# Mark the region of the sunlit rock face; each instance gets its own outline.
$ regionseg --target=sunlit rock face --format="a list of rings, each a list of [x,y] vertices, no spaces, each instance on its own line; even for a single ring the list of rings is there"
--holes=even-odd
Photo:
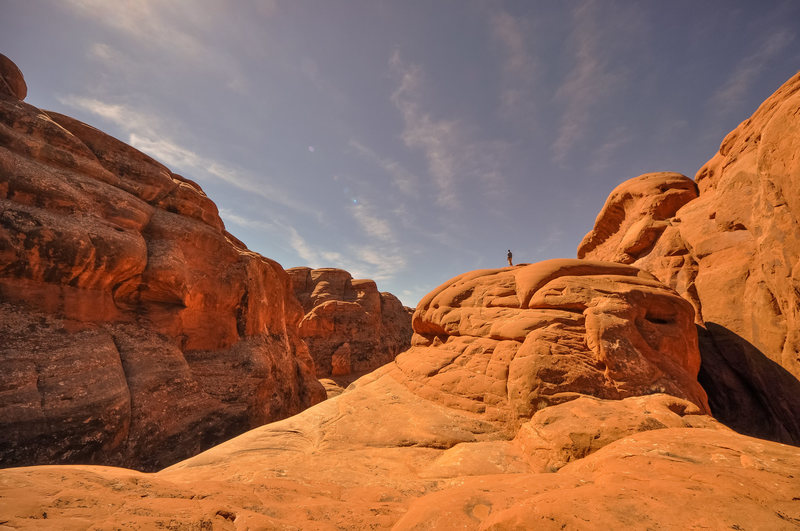
[[[576,398],[580,393],[610,400],[655,393],[666,393],[687,399],[707,412],[706,395],[695,379],[700,363],[692,306],[647,273],[633,267],[611,263],[562,259],[496,270],[479,270],[457,277],[428,294],[420,303],[414,316],[414,347],[397,358],[396,366],[411,387],[421,395],[493,420],[507,420],[513,426],[542,408]]]
[[[344,392],[288,419],[259,427],[155,474],[96,467],[35,467],[6,470],[0,480],[0,517],[15,528],[37,528],[46,514],[48,526],[63,527],[128,525],[143,528],[165,525],[190,528],[409,529],[715,528],[755,527],[778,530],[800,516],[796,501],[800,449],[739,435],[708,416],[703,392],[693,377],[699,364],[692,306],[642,271],[628,265],[580,260],[555,260],[527,266],[470,272],[448,282],[424,298],[414,317],[415,345],[394,361],[357,380]]]
[[[409,347],[412,333],[410,309],[404,307],[397,297],[387,292],[379,292],[374,281],[366,279],[353,279],[349,272],[334,268],[313,269],[305,267],[287,269],[295,295],[303,307],[305,314],[298,326],[300,337],[307,343],[319,377],[344,375],[372,370],[393,360],[395,356]]]
[[[708,392],[711,408],[717,418],[745,433],[800,445],[800,254],[800,106],[800,74],[796,74],[763,103],[758,110],[725,138],[717,154],[699,170],[694,181],[675,173],[646,174],[623,183],[612,192],[592,229],[578,248],[578,257],[628,263],[649,271],[695,306],[703,361],[700,380]]]
[[[299,412],[325,396],[314,376],[313,363],[295,328],[303,313],[291,293],[289,277],[277,263],[251,252],[224,229],[216,207],[198,186],[135,149],[77,120],[30,106],[17,98],[26,91],[13,63],[2,57],[0,70],[7,90],[0,88],[0,378],[0,466],[46,463],[103,463],[150,469],[173,463],[250,428]]]

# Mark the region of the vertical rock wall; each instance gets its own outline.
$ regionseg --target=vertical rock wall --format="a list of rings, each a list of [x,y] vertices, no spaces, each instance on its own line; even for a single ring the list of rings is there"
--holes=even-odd
[[[707,390],[712,411],[717,418],[744,433],[800,445],[800,251],[800,115],[800,72],[778,89],[758,110],[725,138],[717,154],[698,171],[694,182],[678,174],[647,174],[625,182],[612,192],[593,228],[578,248],[578,257],[620,261],[648,270],[689,300],[695,306],[703,359],[700,381]]]
[[[258,425],[294,414],[325,397],[314,376],[314,364],[296,330],[303,312],[291,293],[289,277],[277,263],[250,251],[225,231],[214,204],[195,183],[174,173],[150,157],[86,124],[24,103],[25,83],[20,72],[6,57],[0,59],[0,295],[0,466],[58,463],[112,464],[150,470],[175,462]]]

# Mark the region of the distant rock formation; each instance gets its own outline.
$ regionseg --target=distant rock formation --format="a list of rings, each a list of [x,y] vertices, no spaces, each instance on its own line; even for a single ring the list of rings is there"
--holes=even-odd
[[[717,154],[699,170],[694,181],[675,173],[646,174],[621,184],[613,191],[599,215],[594,228],[578,247],[578,257],[623,262],[649,271],[693,304],[701,327],[700,342],[703,362],[700,377],[715,417],[744,433],[800,446],[800,252],[800,72],[768,98],[757,111],[724,139]]]
[[[424,298],[414,316],[415,345],[385,366],[356,381],[345,392],[291,418],[253,430],[192,458],[150,476],[121,469],[82,467],[35,467],[4,471],[0,498],[7,501],[0,515],[10,528],[38,528],[46,515],[48,527],[75,527],[85,522],[98,526],[231,528],[530,529],[639,528],[788,529],[800,516],[796,499],[800,464],[800,449],[739,435],[706,415],[705,395],[694,377],[700,364],[691,305],[646,273],[625,264],[556,259],[528,266],[471,272],[451,280]]]
[[[0,57],[0,287],[0,466],[58,463],[117,464],[149,471],[173,463],[258,425],[292,415],[324,398],[324,390],[314,376],[313,362],[296,329],[303,312],[291,293],[289,277],[278,264],[251,251],[225,231],[214,204],[197,185],[133,148],[75,119],[38,109],[19,100],[27,91],[21,74],[9,59]]]
[[[412,333],[411,326],[411,309],[404,307],[397,297],[387,292],[378,292],[375,281],[362,279],[353,280],[348,271],[332,268],[313,269],[306,267],[287,268],[295,294],[303,307],[305,314],[298,327],[300,336],[307,344],[316,367],[318,378],[370,371],[393,360],[397,355],[409,347]]]

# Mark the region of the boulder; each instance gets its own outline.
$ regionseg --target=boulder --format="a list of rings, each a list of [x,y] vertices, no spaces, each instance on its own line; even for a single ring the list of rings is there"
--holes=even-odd
[[[503,420],[515,429],[538,410],[586,395],[612,400],[663,392],[691,401],[703,412],[709,412],[705,393],[695,379],[700,363],[692,306],[648,273],[624,264],[559,258],[530,265],[493,270],[480,270],[462,275],[437,288],[421,300],[414,316],[413,348],[396,359],[396,365],[419,394],[494,421]]]
[[[298,327],[299,333],[308,346],[315,363],[318,377],[337,376],[367,372],[392,361],[397,355],[409,347],[411,336],[411,309],[404,307],[397,297],[387,292],[379,292],[374,281],[365,279],[352,279],[350,273],[341,269],[296,267],[288,269],[295,295],[303,307],[305,314]]]
[[[314,377],[314,364],[296,330],[303,312],[291,293],[289,277],[277,263],[253,253],[226,232],[215,206],[198,185],[174,173],[150,157],[88,125],[56,113],[43,111],[14,98],[0,98],[0,338],[0,466],[58,463],[116,464],[150,471],[175,462],[258,425],[291,415],[324,398],[324,390]],[[21,77],[12,75],[15,70],[0,60],[0,72],[19,97]]]
[[[793,444],[800,444],[800,274],[800,163],[796,155],[800,149],[800,72],[768,98],[755,113],[726,137],[716,155],[698,171],[694,181],[675,173],[646,174],[622,183],[614,190],[578,250],[578,258],[610,260],[634,265],[650,272],[693,304],[696,314],[703,362],[700,377],[715,417],[741,432]]]

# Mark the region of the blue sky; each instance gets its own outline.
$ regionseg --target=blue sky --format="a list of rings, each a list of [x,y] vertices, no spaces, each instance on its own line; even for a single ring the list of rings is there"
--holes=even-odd
[[[28,81],[28,103],[79,118],[157,158],[175,171],[200,183],[219,208],[226,227],[252,249],[288,266],[343,267],[359,278],[372,278],[412,307],[426,293],[452,276],[477,268],[503,267],[507,247],[520,263],[575,255],[575,250],[612,188],[622,181],[648,171],[678,171],[691,176],[715,153],[722,138],[800,67],[800,2],[675,1],[669,2],[557,1],[334,0],[212,1],[0,0],[0,50],[18,64]]]

